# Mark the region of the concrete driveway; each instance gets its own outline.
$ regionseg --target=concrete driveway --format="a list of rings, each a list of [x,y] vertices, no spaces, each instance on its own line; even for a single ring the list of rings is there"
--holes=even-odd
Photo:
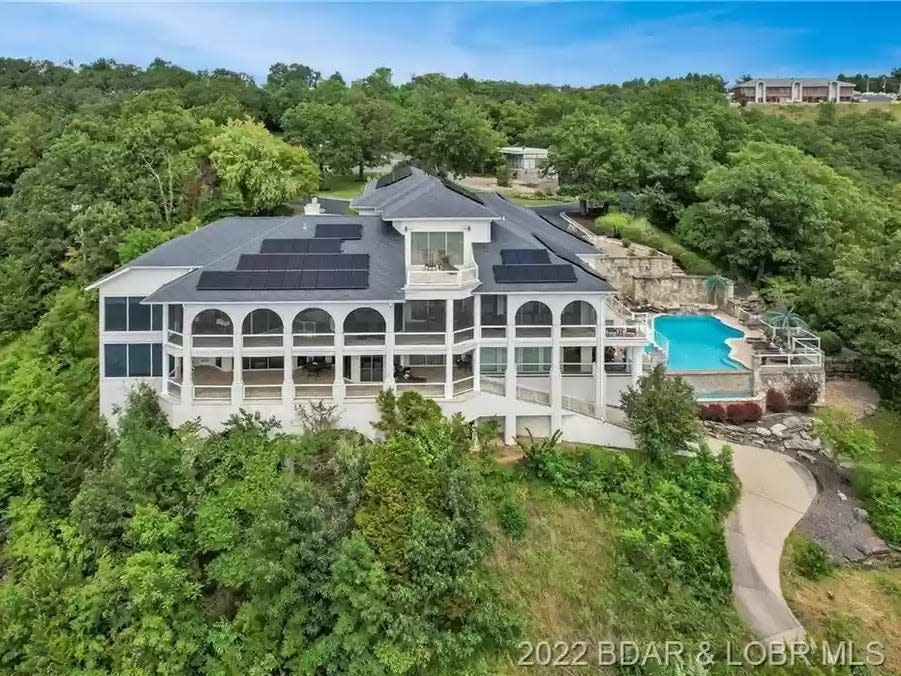
[[[780,560],[785,539],[807,510],[817,493],[817,485],[811,473],[791,457],[762,448],[730,444],[734,452],[734,470],[741,483],[741,493],[738,503],[726,520],[726,543],[732,569],[733,595],[737,611],[753,631],[762,639],[769,642],[784,642],[803,639],[804,630],[789,608],[782,595],[780,576]],[[707,440],[713,450],[719,450],[725,443],[711,438]]]

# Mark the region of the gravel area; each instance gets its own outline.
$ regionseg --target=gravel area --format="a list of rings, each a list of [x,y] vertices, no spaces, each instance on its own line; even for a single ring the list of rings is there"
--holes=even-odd
[[[817,482],[818,492],[805,515],[795,527],[797,531],[823,544],[837,562],[852,564],[874,565],[888,561],[901,562],[901,552],[891,547],[876,535],[867,521],[867,514],[860,500],[855,496],[846,470],[838,466],[819,450],[821,445],[813,432],[812,417],[796,413],[766,414],[759,422],[743,426],[726,425],[721,423],[705,423],[711,436],[735,443],[763,447],[795,458],[809,470]]]

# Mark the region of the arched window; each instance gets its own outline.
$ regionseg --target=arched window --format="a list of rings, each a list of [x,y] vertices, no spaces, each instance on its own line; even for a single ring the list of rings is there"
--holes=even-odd
[[[521,306],[517,311],[515,317],[515,324],[521,326],[539,326],[550,325],[553,323],[551,310],[547,305],[539,301],[529,301]]]
[[[199,313],[194,319],[192,323],[192,334],[197,335],[231,335],[235,331],[230,317],[224,312],[218,309],[206,309]]]
[[[347,334],[360,333],[385,333],[386,329],[385,320],[381,313],[371,308],[357,308],[347,315],[344,321],[344,331]]]
[[[580,300],[570,302],[564,309],[561,316],[561,324],[565,326],[592,326],[596,325],[597,319],[596,311],[590,303]]]
[[[247,315],[244,320],[241,332],[245,335],[276,334],[282,334],[283,330],[283,325],[281,319],[278,314],[269,309],[256,309]]]
[[[317,308],[308,308],[297,314],[293,321],[292,332],[295,334],[333,334],[335,329],[334,321],[330,314],[324,310]]]

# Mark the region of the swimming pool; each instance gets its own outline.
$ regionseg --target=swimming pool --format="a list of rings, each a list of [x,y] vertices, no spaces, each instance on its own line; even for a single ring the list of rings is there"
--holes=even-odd
[[[725,340],[743,336],[742,332],[727,325],[717,318],[709,315],[659,315],[654,320],[654,328],[669,340],[669,353],[667,363],[669,369],[675,371],[710,370],[739,369],[743,366],[729,358],[730,349]]]

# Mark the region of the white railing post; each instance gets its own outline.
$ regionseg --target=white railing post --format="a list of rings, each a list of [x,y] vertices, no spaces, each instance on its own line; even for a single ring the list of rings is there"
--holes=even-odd
[[[335,322],[334,345],[334,380],[332,390],[332,398],[335,405],[338,406],[343,405],[346,392],[346,388],[344,376],[344,353],[343,355],[344,343],[343,319],[339,322],[336,317]]]
[[[193,326],[194,312],[183,306],[182,316],[183,320],[182,373],[181,400],[183,404],[190,404],[193,399],[193,374],[192,351],[193,334],[192,330]]]
[[[606,303],[602,300],[599,307],[598,318],[598,325],[595,350],[595,408],[596,418],[605,419],[606,411],[606,380],[605,357],[605,337]]]
[[[454,362],[453,355],[454,333],[454,301],[451,299],[447,299],[445,313],[446,324],[445,329],[446,336],[445,363],[445,380],[444,397],[448,399],[453,398],[453,380],[454,382],[453,367]]]
[[[481,295],[473,295],[473,338],[475,342],[475,346],[473,350],[472,366],[473,378],[473,388],[475,392],[481,391],[480,365],[481,321]]]
[[[282,401],[283,405],[288,406],[292,406],[296,395],[294,376],[293,335],[293,318],[289,317],[282,317],[283,327],[283,368]]]
[[[551,433],[562,428],[562,376],[560,363],[561,359],[561,326],[558,318],[554,316],[554,321],[552,325],[551,341],[552,347],[550,373],[550,395],[551,417]]]
[[[385,348],[385,354],[383,366],[383,387],[387,389],[395,387],[394,368],[394,355],[396,338],[395,331],[395,322],[394,305],[390,303],[389,308],[388,317],[386,321]]]
[[[505,396],[509,399],[515,399],[517,383],[515,339],[515,312],[511,311],[511,304],[508,296],[506,300],[506,359],[505,382]]]
[[[244,398],[243,385],[243,332],[241,331],[243,321],[233,326],[233,352],[232,361],[233,377],[231,395],[232,406],[240,406]]]

